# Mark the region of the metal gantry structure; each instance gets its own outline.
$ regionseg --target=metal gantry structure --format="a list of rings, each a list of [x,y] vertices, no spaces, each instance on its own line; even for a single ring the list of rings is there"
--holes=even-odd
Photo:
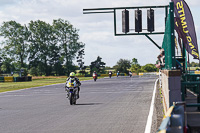
[[[83,9],[83,14],[90,14],[107,13],[111,13],[113,14],[114,22],[114,35],[117,36],[122,36],[139,35],[145,35],[156,47],[160,49],[164,48],[165,50],[165,58],[167,58],[165,61],[165,65],[164,69],[172,70],[176,69],[176,63],[175,50],[174,31],[174,5],[171,1],[169,5],[159,6],[147,6],[129,7],[124,7],[106,8],[99,8]],[[165,11],[165,25],[167,28],[164,33],[162,30],[161,32],[144,32],[130,33],[126,32],[122,33],[118,33],[117,28],[117,22],[116,18],[117,10],[129,10],[134,9],[132,10],[147,9],[152,9],[156,8],[163,8]],[[164,37],[165,41],[163,41],[162,47],[157,44],[149,35],[161,35],[159,34],[164,34]],[[166,41],[168,42],[165,42]]]
[[[107,8],[95,8],[87,9],[83,9],[83,14],[89,14],[106,13],[111,13],[113,14],[114,22],[114,34],[115,36],[119,36],[136,35],[144,35],[154,44],[160,49],[162,48],[154,42],[153,39],[150,38],[149,35],[153,35],[164,34],[164,32],[160,31],[162,32],[147,32],[143,33],[145,32],[139,33],[141,32],[135,33],[129,33],[125,32],[124,34],[120,33],[117,32],[116,18],[116,14],[117,10],[125,10],[134,9],[132,10],[146,9],[163,8],[165,9],[165,17],[167,17],[169,5],[164,5],[166,6],[146,6],[130,7],[123,7]]]

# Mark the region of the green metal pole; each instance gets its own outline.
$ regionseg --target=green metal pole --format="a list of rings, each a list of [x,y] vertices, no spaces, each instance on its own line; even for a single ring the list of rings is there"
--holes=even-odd
[[[174,3],[172,2],[170,2],[170,8],[169,12],[170,16],[170,28],[171,26],[170,31],[171,29],[170,33],[171,33],[170,39],[171,45],[169,47],[169,54],[171,57],[169,60],[169,69],[171,70],[176,69],[176,65],[175,52],[175,47],[174,32]]]

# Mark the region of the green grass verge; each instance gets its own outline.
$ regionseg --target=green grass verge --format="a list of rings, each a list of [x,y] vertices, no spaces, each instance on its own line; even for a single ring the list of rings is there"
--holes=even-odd
[[[49,78],[47,79],[34,79],[33,81],[25,82],[0,82],[0,93],[3,92],[17,90],[29,88],[42,86],[56,84],[61,83],[65,83],[66,79],[67,78]],[[82,81],[87,80],[91,80],[94,78],[90,77],[80,77],[79,80]],[[97,78],[102,78],[100,77],[99,77]]]

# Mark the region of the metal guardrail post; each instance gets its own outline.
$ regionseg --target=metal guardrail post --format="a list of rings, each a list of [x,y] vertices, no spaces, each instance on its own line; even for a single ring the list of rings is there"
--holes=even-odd
[[[170,17],[170,22],[171,32],[170,30],[171,34],[171,39],[170,37],[171,41],[171,45],[169,45],[169,54],[171,57],[169,61],[170,69],[172,70],[176,68],[175,52],[175,44],[174,35],[175,37],[174,32],[174,2],[170,2],[170,13],[169,11]]]

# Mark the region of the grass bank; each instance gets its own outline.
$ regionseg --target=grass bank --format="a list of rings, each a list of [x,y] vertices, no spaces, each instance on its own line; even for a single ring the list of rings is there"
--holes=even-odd
[[[42,86],[56,84],[61,83],[65,83],[66,79],[66,77],[47,77],[39,78],[33,77],[33,80],[28,82],[0,82],[0,93],[3,92],[17,90],[29,88]],[[80,77],[79,79],[80,81],[87,80],[92,80],[92,77]]]

